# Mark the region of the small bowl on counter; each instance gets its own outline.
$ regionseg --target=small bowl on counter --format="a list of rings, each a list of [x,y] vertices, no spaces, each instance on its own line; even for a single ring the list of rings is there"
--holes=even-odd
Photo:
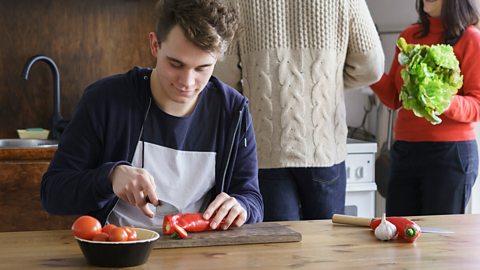
[[[156,232],[151,230],[140,228],[134,228],[137,234],[138,240],[121,242],[95,241],[87,240],[75,237],[85,258],[89,264],[102,267],[128,267],[142,265],[147,261],[154,246],[154,244],[159,238],[159,234]]]
[[[39,139],[43,140],[47,139],[49,134],[49,130],[41,128],[29,128],[25,129],[18,129],[17,132],[20,139]]]

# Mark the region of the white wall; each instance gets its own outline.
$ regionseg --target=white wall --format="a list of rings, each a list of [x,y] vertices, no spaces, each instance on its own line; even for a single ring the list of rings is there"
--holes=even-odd
[[[373,19],[380,29],[380,31],[388,29],[402,29],[402,30],[412,23],[414,23],[418,18],[415,8],[415,0],[366,0],[372,15]]]
[[[373,18],[381,34],[380,36],[386,57],[385,66],[387,71],[390,66],[395,48],[395,44],[398,34],[394,33],[404,29],[409,25],[417,20],[415,8],[415,0],[366,0]],[[347,124],[352,127],[360,127],[366,109],[369,109],[368,95],[373,95],[370,89],[366,89],[345,91],[345,97],[347,112]],[[370,113],[366,125],[366,129],[371,133],[376,134],[379,128],[381,130],[380,137],[384,137],[386,133],[385,128],[377,126],[378,119],[377,113],[382,114],[382,108],[376,105]],[[376,104],[379,105],[378,99]],[[385,121],[379,121],[382,123]]]

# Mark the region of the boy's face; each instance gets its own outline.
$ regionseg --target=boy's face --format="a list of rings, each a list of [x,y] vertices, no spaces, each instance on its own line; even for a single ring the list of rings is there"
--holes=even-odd
[[[199,94],[204,88],[208,82],[212,74],[217,58],[215,54],[202,50],[186,39],[181,28],[178,25],[172,28],[165,41],[159,44],[155,33],[150,33],[150,45],[152,54],[156,57],[157,61],[156,68],[155,84],[159,86],[156,91],[161,100],[156,100],[163,107],[178,107],[186,106],[193,109]]]

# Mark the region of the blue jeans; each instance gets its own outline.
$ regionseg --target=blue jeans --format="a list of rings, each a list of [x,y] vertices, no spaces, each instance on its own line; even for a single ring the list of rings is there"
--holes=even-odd
[[[307,168],[293,168],[259,169],[259,183],[264,203],[264,221],[304,220],[323,219],[330,219],[334,213],[344,214],[345,204],[346,182],[345,162],[329,167]]]
[[[418,215],[463,214],[470,197],[472,188],[475,182],[478,172],[478,153],[476,141],[444,142],[414,142],[396,141],[391,150],[391,165],[390,180],[386,203],[386,214],[391,216]]]

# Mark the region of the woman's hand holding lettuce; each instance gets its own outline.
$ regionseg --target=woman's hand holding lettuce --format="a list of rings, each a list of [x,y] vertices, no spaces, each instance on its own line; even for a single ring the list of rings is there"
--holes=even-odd
[[[450,45],[432,45],[432,46],[413,44],[407,44],[404,38],[400,38],[397,42],[397,45],[400,50],[398,57],[399,64],[407,67],[400,72],[404,83],[401,89],[400,96],[404,108],[413,110],[414,114],[419,117],[424,117],[430,122],[435,125],[441,123],[441,119],[437,116],[444,112],[449,106],[453,96],[463,84],[463,77],[460,72],[459,63]]]

